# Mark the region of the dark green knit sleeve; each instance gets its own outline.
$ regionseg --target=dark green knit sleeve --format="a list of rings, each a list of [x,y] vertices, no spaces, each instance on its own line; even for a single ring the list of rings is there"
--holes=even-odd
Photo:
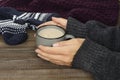
[[[108,26],[100,22],[96,21],[89,21],[84,24],[72,18],[69,18],[68,21],[67,29],[68,33],[72,34],[76,37],[80,37],[78,38],[84,37],[86,39],[85,41],[78,51],[74,57],[72,64],[73,69],[74,68],[78,68],[83,69],[90,72],[94,75],[95,79],[96,80],[120,80],[120,76],[119,78],[120,72],[120,28],[118,27]]]
[[[75,36],[75,37],[79,37],[84,38],[85,37],[87,33],[87,29],[86,25],[81,22],[80,22],[75,19],[71,17],[69,17],[68,20],[66,31],[68,34],[71,34]]]
[[[114,51],[120,52],[120,27],[118,26],[109,26],[97,21],[89,21],[87,22],[86,23],[86,27],[88,28],[87,33],[87,37],[88,37],[95,42],[101,45],[106,47],[111,50]]]
[[[75,36],[80,38],[83,37],[86,39],[85,41],[80,48],[74,57],[72,64],[73,69],[74,68],[78,68],[83,69],[92,73],[95,79],[96,80],[120,80],[120,76],[119,78],[120,72],[120,28],[118,27],[108,26],[100,22],[94,21],[89,21],[84,24],[72,18],[69,18],[68,21],[67,29],[68,33],[73,34]]]
[[[92,73],[95,79],[96,80],[120,80],[120,76],[119,78],[120,72],[120,51],[119,53],[117,52],[112,51],[105,47],[96,43],[88,38],[86,38],[86,39],[82,46],[78,51],[74,58],[73,62],[72,63],[72,67],[74,68],[85,69],[83,70],[88,71]]]

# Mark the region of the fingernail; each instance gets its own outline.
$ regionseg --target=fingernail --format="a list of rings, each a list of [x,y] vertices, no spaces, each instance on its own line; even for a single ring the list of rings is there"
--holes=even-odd
[[[57,17],[53,17],[51,18],[55,18]]]
[[[43,48],[47,46],[41,45],[37,47],[42,48]]]
[[[37,54],[38,57],[40,57],[40,54]]]
[[[35,52],[38,52],[38,49],[36,49]]]
[[[56,19],[56,17],[52,17],[52,19]]]
[[[60,44],[57,43],[53,44],[53,47],[58,47],[59,45]]]
[[[41,47],[41,45],[37,46],[40,47]]]

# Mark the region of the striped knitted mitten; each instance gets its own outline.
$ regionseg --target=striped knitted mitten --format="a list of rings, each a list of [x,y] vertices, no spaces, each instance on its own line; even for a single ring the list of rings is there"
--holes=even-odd
[[[26,23],[33,26],[33,25],[37,26],[44,22],[50,21],[52,17],[60,17],[60,15],[56,13],[42,13],[28,12],[21,12],[16,10],[16,9],[9,7],[1,7],[0,10],[0,16],[1,16],[5,19],[12,19],[15,23],[24,24]],[[30,26],[27,27],[31,28],[32,27]],[[35,28],[32,28],[33,29]]]
[[[25,40],[26,42],[27,36],[28,38],[26,31],[27,25],[22,25],[15,23],[13,23],[13,21],[9,19],[7,20],[0,20],[0,34],[4,35],[3,36],[4,41],[8,44],[11,45],[16,45],[24,42]]]

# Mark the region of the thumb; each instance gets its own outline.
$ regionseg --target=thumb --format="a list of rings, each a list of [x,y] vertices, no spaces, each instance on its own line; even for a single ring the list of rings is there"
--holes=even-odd
[[[68,41],[64,41],[58,42],[53,44],[53,47],[57,47],[66,46],[71,44],[70,41],[66,40]]]
[[[67,19],[61,18],[52,17],[52,21],[56,22],[56,23],[60,24],[60,25],[65,27],[67,24]]]

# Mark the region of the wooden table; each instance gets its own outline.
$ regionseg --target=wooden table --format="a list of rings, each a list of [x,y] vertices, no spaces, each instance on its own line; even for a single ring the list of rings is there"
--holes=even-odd
[[[32,31],[28,31],[29,38],[28,38],[26,42],[16,46],[10,46],[4,43],[4,41],[1,35],[0,36],[0,80],[93,80],[90,74],[81,70],[72,69],[68,67],[63,66],[59,66],[46,61],[41,59],[37,57],[35,51],[34,53],[35,47],[35,40],[33,36],[34,32]]]

